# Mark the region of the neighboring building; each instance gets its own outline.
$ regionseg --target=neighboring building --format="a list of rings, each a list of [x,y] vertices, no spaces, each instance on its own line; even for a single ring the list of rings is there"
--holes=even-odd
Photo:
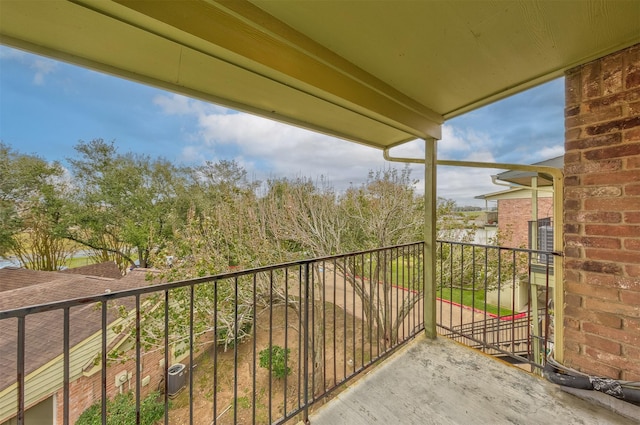
[[[501,246],[546,251],[553,251],[553,180],[535,172],[513,171],[507,171],[491,177],[495,184],[509,187],[505,190],[478,196],[477,199],[483,199],[488,202],[493,201],[497,202],[498,224],[497,244]],[[529,273],[529,281],[518,281],[515,285],[515,309],[521,311],[527,309],[531,299],[530,288],[530,283],[539,287],[538,293],[549,284],[549,288],[554,287],[553,266],[553,257],[546,254],[533,255],[531,269],[524,271]],[[562,169],[564,160],[562,155],[561,156],[533,164],[531,165],[551,167]],[[511,298],[511,288],[505,288],[501,294]],[[488,301],[497,302],[497,294],[488,295]]]
[[[547,250],[553,247],[545,244],[536,246],[532,245],[531,223],[540,220],[553,220],[553,189],[551,180],[532,172],[508,171],[492,176],[493,182],[509,189],[478,196],[477,199],[497,202],[498,222],[498,241],[501,246]],[[563,156],[551,159],[532,164],[536,166],[546,166],[563,169]]]
[[[533,191],[529,188],[515,187],[507,190],[482,195],[482,199],[489,201],[496,201],[498,206],[498,219],[497,221],[499,244],[506,247],[525,248],[535,249],[531,244],[531,225],[536,219],[533,215],[533,201],[532,203]],[[537,198],[537,206],[538,216],[537,220],[553,219],[553,197],[552,189],[548,187],[538,191]]]
[[[31,305],[35,305],[150,285],[146,277],[150,270],[136,269],[122,278],[116,265],[102,264],[80,268],[86,273],[91,271],[119,278],[77,274],[78,270],[62,272],[44,272],[13,268],[0,269],[0,311]],[[33,315],[26,319],[25,390],[26,423],[49,424],[62,424],[63,400],[63,317],[60,310]],[[70,310],[70,419],[72,424],[84,410],[101,398],[101,311],[93,303]],[[16,326],[2,326],[0,330],[0,367],[3,372],[0,376],[0,424],[14,424],[12,418],[16,413],[16,351],[17,343]],[[109,365],[107,379],[107,394],[112,398],[116,393],[135,388],[135,359]],[[157,388],[164,371],[164,354],[161,350],[142,356],[143,386],[143,395]],[[110,308],[108,312],[108,333],[107,338],[109,350],[130,351],[132,344],[126,332],[120,333],[113,332],[113,328],[127,320]],[[122,304],[129,309],[133,306],[133,300],[124,298]]]

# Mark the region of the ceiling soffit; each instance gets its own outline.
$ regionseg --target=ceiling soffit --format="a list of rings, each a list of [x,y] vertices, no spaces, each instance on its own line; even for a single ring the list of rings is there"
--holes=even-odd
[[[561,75],[566,69],[639,42],[640,0],[619,0],[549,1],[545,0],[381,2],[337,1],[194,0],[186,1],[84,0],[16,1],[0,0],[0,39],[2,43],[227,106],[379,148],[387,148],[415,138],[440,138],[440,124],[449,118]]]
[[[5,2],[0,20],[0,39],[3,43],[185,94],[237,109],[379,148],[387,147],[420,137],[440,137],[441,117],[276,20],[249,3],[242,2],[242,16],[222,4],[198,0],[186,2],[152,1],[147,2],[78,0],[73,2],[59,1],[43,2]]]
[[[389,1],[295,1],[251,0],[256,5],[361,68],[447,119],[549,80],[562,76],[566,70],[640,42],[640,0],[540,0],[478,1],[473,0]]]

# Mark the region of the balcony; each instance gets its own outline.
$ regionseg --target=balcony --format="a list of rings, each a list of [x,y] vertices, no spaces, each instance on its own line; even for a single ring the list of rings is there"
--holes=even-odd
[[[573,395],[563,392],[558,387],[519,369],[498,361],[445,338],[429,340],[421,336],[370,374],[360,380],[310,417],[311,425],[330,425],[337,424],[366,425],[374,423],[393,424],[559,424],[631,424],[636,422]]]
[[[14,307],[8,297],[0,306],[0,360],[5,373],[0,390],[0,423],[40,423],[44,416],[50,423],[73,424],[87,408],[104,424],[113,413],[112,400],[128,400],[132,409],[131,423],[140,423],[148,416],[147,405],[155,402],[158,423],[231,424],[293,423],[310,420],[312,424],[359,423],[463,423],[475,422],[578,423],[626,423],[624,418],[559,391],[557,387],[528,372],[539,372],[554,341],[548,287],[529,292],[543,308],[515,311],[515,292],[507,290],[531,278],[531,264],[540,252],[446,242],[438,242],[436,317],[439,333],[517,365],[517,369],[446,338],[428,340],[423,336],[424,314],[423,242],[301,261],[176,282],[163,282],[144,271],[143,279],[102,281],[101,294],[56,300],[55,290],[32,299],[36,306]],[[497,303],[488,302],[494,293]]]

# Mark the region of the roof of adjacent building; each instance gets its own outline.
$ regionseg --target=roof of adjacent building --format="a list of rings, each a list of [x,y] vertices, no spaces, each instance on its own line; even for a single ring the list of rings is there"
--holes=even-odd
[[[529,171],[521,171],[513,170],[500,173],[495,176],[497,180],[518,185],[527,186],[531,186],[532,182],[532,178],[538,176],[538,186],[549,186],[553,184],[553,178],[542,173],[538,173]],[[557,157],[531,164],[531,165],[545,167],[550,167],[559,169],[563,169],[564,165],[564,156],[562,155]]]
[[[146,269],[134,269],[126,275],[118,278],[84,275],[66,272],[45,272],[13,268],[0,269],[0,311],[104,294],[106,292],[113,292],[142,287],[150,285],[148,277],[153,271]],[[25,374],[31,373],[63,353],[64,330],[63,325],[63,309],[28,315],[25,324]],[[0,327],[0,370],[4,370],[0,377],[0,390],[15,383],[17,350],[17,319],[5,319]],[[101,312],[96,302],[89,302],[70,309],[70,347],[75,346],[101,329]],[[108,324],[119,317],[115,309],[108,309]],[[134,299],[123,298],[121,304],[129,307],[133,305]],[[110,266],[94,268],[94,270],[107,270]]]
[[[60,271],[63,273],[77,274],[89,276],[96,276],[117,279],[121,278],[122,274],[116,263],[113,261],[109,261],[100,263],[66,269]]]

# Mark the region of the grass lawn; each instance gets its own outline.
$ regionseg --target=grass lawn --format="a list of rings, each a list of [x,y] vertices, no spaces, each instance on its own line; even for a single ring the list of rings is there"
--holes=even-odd
[[[486,307],[487,312],[502,316],[509,316],[515,313],[512,310],[504,308],[500,308],[500,310],[495,306],[488,304],[485,306],[484,291],[477,291],[467,290],[462,290],[454,288],[439,288],[436,294],[439,298],[478,309],[484,311]]]
[[[511,310],[503,307],[498,310],[496,306],[489,304],[485,305],[485,293],[481,290],[476,291],[445,288],[442,288],[437,291],[437,297],[484,311],[486,307],[487,312],[502,316],[509,316],[515,313]],[[403,286],[413,286],[410,281],[408,285],[402,282],[403,273],[406,280],[410,276],[414,277],[422,273],[422,267],[413,259],[406,257],[394,260],[391,265],[391,273],[393,277],[399,277],[399,283]]]
[[[69,259],[65,262],[65,266],[69,268],[73,268],[78,267],[89,265],[94,263],[95,262],[89,258],[91,257],[74,257]]]

